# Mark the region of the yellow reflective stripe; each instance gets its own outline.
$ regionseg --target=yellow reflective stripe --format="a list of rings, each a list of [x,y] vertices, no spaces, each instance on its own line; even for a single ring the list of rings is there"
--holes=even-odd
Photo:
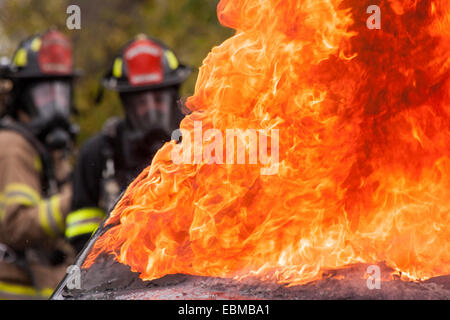
[[[15,284],[11,284],[3,282],[0,282],[0,295],[2,292],[11,295],[29,296],[36,297],[41,297],[46,298],[50,297],[54,290],[54,289],[49,288],[45,288],[41,290],[38,291],[34,288],[30,286],[19,285]]]
[[[31,43],[31,46],[30,46],[33,51],[38,52],[40,50],[42,42],[40,37],[36,37]]]
[[[48,207],[48,201],[42,201],[39,205],[39,217],[41,225],[47,235],[51,236],[55,236],[55,233],[50,226],[50,222],[49,222],[47,213]]]
[[[96,231],[100,224],[96,223],[87,223],[85,224],[81,224],[73,226],[67,228],[65,234],[67,238],[72,238],[81,235],[87,234],[91,234]]]
[[[53,294],[54,290],[53,288],[45,288],[40,290],[40,294],[41,296],[49,298],[49,297]]]
[[[97,208],[84,208],[86,209],[81,209],[73,212],[69,214],[66,220],[67,225],[70,225],[76,223],[81,222],[84,220],[93,219],[95,218],[104,219],[106,215],[105,214],[101,209]]]
[[[94,232],[98,228],[100,224],[99,220],[103,220],[106,216],[104,212],[98,208],[84,208],[71,213],[67,216],[66,221],[66,230],[65,234],[67,238],[72,238],[81,235],[90,234]]]
[[[58,196],[54,196],[50,198],[50,206],[51,210],[54,220],[55,220],[60,232],[64,232],[65,227],[62,214],[60,210],[60,197]]]
[[[26,49],[22,48],[18,50],[13,60],[14,65],[18,67],[23,67],[27,65],[27,53]]]
[[[40,196],[38,192],[37,192],[32,188],[27,185],[23,184],[14,183],[7,186],[6,185],[5,192],[7,198],[8,194],[12,194],[16,193],[21,194],[30,198],[33,202],[37,204],[40,200]]]
[[[6,199],[5,200],[5,206],[14,205],[18,204],[19,205],[31,206],[36,204],[35,202],[31,200],[27,197],[23,195],[7,195]]]
[[[170,50],[166,50],[165,53],[166,58],[168,61],[169,67],[173,70],[177,69],[179,65],[179,63],[174,53]]]
[[[0,282],[0,291],[2,291],[6,293],[17,295],[24,295],[33,296],[37,294],[36,290],[32,287],[19,285],[7,284],[3,282]]]
[[[121,58],[116,58],[114,62],[113,69],[113,76],[116,78],[121,78],[122,76],[122,72],[123,62]]]
[[[28,186],[24,184],[12,183],[14,184],[7,185],[3,194],[0,194],[0,221],[2,220],[5,213],[6,207],[10,205],[16,205],[33,206],[38,204],[40,200],[40,196],[35,190]]]
[[[33,160],[33,164],[35,169],[39,172],[42,172],[42,162],[39,156],[35,156]]]
[[[5,196],[2,194],[0,194],[0,224],[3,219],[3,218],[5,211],[5,205],[6,207],[5,200]]]
[[[45,232],[50,236],[54,236],[63,233],[65,228],[62,214],[60,210],[60,200],[59,196],[53,196],[48,200],[44,200],[40,202],[39,207],[39,217],[41,225]]]

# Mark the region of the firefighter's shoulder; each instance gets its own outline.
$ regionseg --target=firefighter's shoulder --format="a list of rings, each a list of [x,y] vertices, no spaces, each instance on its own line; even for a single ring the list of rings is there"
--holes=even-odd
[[[10,156],[25,155],[35,154],[36,152],[30,142],[24,137],[19,133],[12,130],[0,130],[0,157]]]

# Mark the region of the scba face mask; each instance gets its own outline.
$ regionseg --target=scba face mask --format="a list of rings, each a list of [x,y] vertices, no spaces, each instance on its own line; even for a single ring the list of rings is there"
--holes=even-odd
[[[58,80],[52,80],[50,81],[42,81],[31,84],[26,91],[26,96],[27,112],[31,118],[29,125],[32,132],[50,149],[55,150],[66,149],[70,148],[74,137],[77,132],[77,127],[70,123],[72,93],[72,89],[70,81]]]
[[[178,112],[176,104],[177,94],[175,89],[162,89],[164,90],[150,91],[146,91],[131,93],[122,93],[121,96],[122,102],[124,106],[128,123],[131,129],[137,133],[144,135],[153,130],[159,129],[170,135],[173,130],[175,130],[178,124],[177,119],[177,112]]]
[[[67,118],[70,116],[71,100],[71,88],[70,83],[63,81],[51,81],[47,82],[41,82],[31,86],[30,91],[33,104],[35,108],[37,117],[50,119],[56,115],[60,115]]]
[[[174,88],[166,88],[166,89],[147,91],[121,93],[121,99],[125,109],[127,122],[127,127],[123,134],[122,148],[123,150],[125,163],[127,167],[141,169],[149,164],[156,151],[160,149],[164,143],[169,142],[173,130],[177,129],[180,122],[183,116],[177,105],[178,91]]]

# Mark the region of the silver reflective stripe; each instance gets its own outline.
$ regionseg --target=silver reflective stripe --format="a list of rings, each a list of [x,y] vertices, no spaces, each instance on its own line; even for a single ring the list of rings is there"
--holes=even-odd
[[[67,229],[81,225],[93,223],[101,224],[102,220],[101,218],[90,218],[92,219],[80,220],[82,221],[73,222],[67,225]]]
[[[46,200],[46,211],[48,219],[49,225],[55,234],[58,234],[62,232],[64,230],[60,230],[56,221],[55,220],[51,205],[50,200]]]
[[[25,192],[17,191],[8,191],[6,194],[5,199],[7,202],[8,198],[21,197],[23,197],[29,200],[31,202],[29,203],[37,204],[36,199],[31,195]]]

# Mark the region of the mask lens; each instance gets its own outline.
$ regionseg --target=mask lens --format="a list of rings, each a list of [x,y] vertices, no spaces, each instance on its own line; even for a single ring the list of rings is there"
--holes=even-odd
[[[56,115],[61,115],[65,117],[70,117],[70,106],[71,88],[69,83],[62,81],[52,81],[50,82],[44,82],[34,85],[31,89],[31,96],[38,115],[38,117],[47,118],[51,118]]]
[[[161,91],[151,91],[136,93],[128,93],[123,95],[123,101],[128,118],[135,129],[145,132],[155,128],[170,129],[170,111],[173,104],[173,95],[171,91],[167,90],[163,90]]]

